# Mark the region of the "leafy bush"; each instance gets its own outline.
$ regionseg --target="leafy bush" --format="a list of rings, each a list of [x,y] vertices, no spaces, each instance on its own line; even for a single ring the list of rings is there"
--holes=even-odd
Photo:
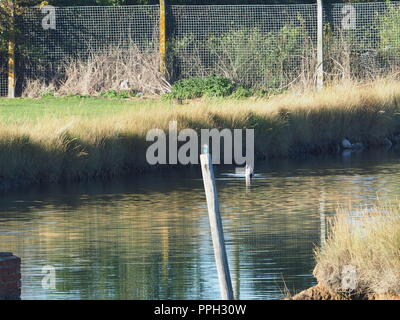
[[[278,93],[276,92],[283,93],[284,91],[285,90],[272,89],[268,90],[260,89],[256,89],[252,90],[252,95],[256,97],[263,98],[264,98],[272,94],[273,95]]]
[[[240,86],[232,93],[231,97],[235,99],[241,99],[251,97],[253,95],[253,91],[249,89],[245,88],[241,86]]]
[[[132,92],[127,90],[118,91],[116,90],[106,90],[108,91],[103,91],[100,95],[101,97],[110,98],[117,98],[124,99],[129,98],[135,96],[135,93]]]
[[[275,32],[263,32],[256,28],[233,31],[223,34],[222,36],[209,39],[208,45],[212,53],[216,58],[218,68],[231,79],[248,87],[269,88],[281,87],[287,84],[287,79],[291,79],[299,73],[297,68],[300,61],[299,57],[303,55],[303,51],[307,45],[306,41],[307,37],[306,31],[303,27],[287,25]],[[298,61],[295,60],[297,56]]]
[[[381,43],[381,49],[386,50],[384,51],[392,52],[399,56],[400,54],[400,29],[399,25],[400,17],[400,6],[396,6],[388,1],[388,7],[387,14],[382,16],[380,22],[380,26],[379,31]]]
[[[197,37],[191,34],[172,41],[171,47],[169,48],[175,64],[179,66],[178,77],[217,75],[225,77],[248,88],[260,88],[264,89],[284,87],[302,73],[314,73],[313,54],[312,42],[308,32],[304,25],[303,19],[299,16],[296,20],[283,26],[278,30],[268,31],[257,28],[247,28],[232,30],[216,35],[211,35],[205,39]]]
[[[246,88],[242,86],[236,86],[230,79],[218,76],[210,76],[206,77],[192,77],[175,82],[172,86],[171,92],[161,96],[162,100],[179,99],[189,99],[205,97],[229,97],[235,99],[243,99],[253,97],[264,98],[272,94],[281,93],[283,90],[273,89],[266,90],[264,89],[256,89]]]
[[[40,93],[40,95],[42,98],[46,98],[55,97],[55,91],[53,89],[49,88],[44,90]]]
[[[235,88],[235,84],[229,79],[223,77],[217,76],[209,76],[204,78],[198,77],[194,77],[177,81],[172,86],[171,92],[165,95],[166,98],[183,99],[190,99],[204,97],[223,97],[228,96],[232,93]]]

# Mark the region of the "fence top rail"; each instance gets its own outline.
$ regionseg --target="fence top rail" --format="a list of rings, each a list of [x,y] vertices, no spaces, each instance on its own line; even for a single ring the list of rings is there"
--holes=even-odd
[[[317,4],[247,4],[237,5],[233,4],[217,5],[209,4],[211,5],[169,5],[169,7],[178,8],[238,8],[256,8],[281,7],[285,8],[290,7],[313,7]],[[147,7],[158,8],[160,5],[130,5],[108,6],[104,6],[98,5],[100,6],[51,6],[57,9],[116,9],[139,8],[143,8]],[[29,9],[39,9],[44,8],[41,6],[30,6]]]
[[[216,7],[231,7],[235,8],[242,7],[248,8],[253,7],[313,7],[317,5],[316,3],[302,3],[298,4],[226,4],[216,5],[212,4],[202,5],[169,5],[170,7],[174,7],[178,8],[183,7],[189,8]],[[96,8],[114,8],[112,9],[120,8],[151,7],[160,7],[157,3],[156,5],[130,5],[108,6],[52,6],[58,9],[73,9]],[[387,4],[387,1],[382,1],[378,2],[367,2],[345,3],[330,3],[329,6],[341,6],[350,5],[354,6],[363,5],[378,5]],[[395,4],[400,4],[400,1],[390,1],[390,3]],[[33,6],[29,8],[36,8],[40,9],[40,6]]]
[[[231,7],[235,8],[240,7],[250,8],[251,7],[295,7],[302,7],[315,6],[317,5],[313,3],[311,4],[241,4],[239,5],[235,4],[215,5],[209,4],[211,5],[169,5],[172,7],[185,7],[183,8],[190,7],[194,7],[198,8],[207,7],[222,7],[224,8]]]
[[[131,5],[107,6],[102,6],[98,5],[100,6],[50,6],[58,9],[84,9],[95,8],[93,9],[100,8],[110,8],[117,9],[136,8],[144,8],[148,7],[157,8],[160,6],[158,5]],[[47,6],[31,6],[29,7],[26,8],[33,9],[40,9]]]
[[[396,1],[389,1],[365,2],[352,2],[332,3],[329,5],[334,6],[344,6],[349,5],[353,6],[364,5],[371,5],[369,6],[376,5],[387,5],[388,2],[392,4],[400,4],[400,1]]]
[[[183,8],[196,8],[194,9],[203,8],[313,8],[318,5],[315,3],[308,3],[306,4],[233,4],[215,5],[211,4],[207,5],[169,5],[169,7],[178,9]],[[105,9],[110,9],[119,10],[141,8],[157,8],[160,6],[158,4],[154,5],[131,5],[109,6],[52,6],[58,10],[73,10],[98,9],[98,10]],[[329,6],[334,7],[339,7],[348,5],[355,6],[378,6],[387,5],[387,1],[382,1],[378,2],[367,2],[345,3],[330,3]],[[389,3],[396,5],[400,5],[400,1],[390,1]],[[28,9],[41,9],[41,6],[32,6]]]

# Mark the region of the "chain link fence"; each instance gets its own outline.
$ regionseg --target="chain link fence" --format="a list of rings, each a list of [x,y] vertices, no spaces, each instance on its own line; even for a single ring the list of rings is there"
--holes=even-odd
[[[317,22],[317,8],[314,4],[303,5],[169,6],[167,14],[168,51],[168,67],[171,81],[192,76],[223,75],[244,86],[262,89],[283,89],[294,85],[311,86],[315,85]],[[131,54],[130,48],[135,47],[135,51],[157,56],[159,44],[159,6],[124,6],[120,7],[73,7],[53,8],[49,7],[28,9],[16,19],[18,52],[17,59],[17,91],[22,92],[31,79],[49,82],[66,78],[63,70],[71,58],[85,60],[89,55],[107,52],[112,48]],[[368,79],[398,72],[400,60],[400,8],[397,4],[381,3],[332,4],[325,6],[324,55],[325,78],[328,82],[344,78],[357,79]],[[2,71],[0,75],[0,95],[7,95],[6,51],[2,50],[0,55]],[[137,81],[145,81],[145,76],[141,74]],[[146,60],[148,56],[140,56],[139,60]],[[146,74],[155,73],[151,67]]]
[[[299,77],[308,77],[306,65],[313,60],[313,48],[316,42],[316,5],[276,5],[272,6],[258,5],[247,6],[174,6],[170,9],[172,14],[171,23],[172,37],[171,46],[173,66],[171,70],[176,78],[217,74],[225,76],[247,87],[266,88],[277,88],[285,86]]]
[[[331,29],[326,31],[326,46],[325,59],[328,71],[327,78],[339,76],[354,79],[373,79],[390,74],[398,73],[400,65],[400,6],[394,2],[392,3],[370,3],[336,4],[326,8],[326,22],[330,23]]]
[[[91,56],[98,54],[104,54],[98,59],[118,59],[121,52],[132,52],[133,47],[138,51],[154,51],[158,44],[158,6],[94,7],[65,7],[52,9],[51,7],[39,8],[31,8],[25,11],[17,20],[17,25],[19,30],[17,67],[20,86],[26,84],[27,79],[43,80],[50,81],[65,76],[64,72],[70,63],[75,64],[76,72],[83,72],[76,61],[97,63],[99,67],[109,67],[99,61],[87,60]],[[113,55],[113,57],[107,57],[107,53]]]
[[[0,97],[5,96],[7,96],[8,91],[7,72],[8,68],[7,67],[7,57],[4,51],[0,51]]]

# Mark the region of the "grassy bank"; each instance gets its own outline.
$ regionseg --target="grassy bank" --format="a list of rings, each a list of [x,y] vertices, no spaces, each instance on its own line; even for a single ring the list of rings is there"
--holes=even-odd
[[[314,274],[318,281],[318,285],[305,291],[294,297],[294,299],[326,299],[330,300],[345,299],[400,299],[400,204],[363,209],[348,210],[340,209],[332,224],[331,235],[323,247],[316,250],[316,266],[314,270]]]
[[[191,128],[198,130],[202,128],[254,128],[256,141],[255,150],[258,158],[271,157],[288,157],[311,153],[336,152],[342,138],[347,137],[353,142],[361,142],[367,146],[382,145],[384,138],[391,138],[400,132],[400,83],[382,82],[362,86],[344,85],[320,91],[298,94],[294,92],[265,99],[222,100],[218,99],[192,101],[182,104],[149,99],[115,100],[71,97],[59,98],[0,100],[0,184],[2,189],[22,184],[84,180],[96,177],[110,177],[131,171],[138,172],[154,169],[146,163],[145,154],[150,143],[145,141],[147,130],[159,127],[167,132],[169,121],[178,120],[178,129]]]
[[[400,205],[369,209],[352,213],[345,210],[340,210],[333,226],[332,236],[327,242],[325,247],[317,252],[316,258],[317,266],[314,272],[319,282],[339,293],[344,294],[369,295],[400,295]],[[349,289],[342,288],[346,277],[353,277],[352,284],[346,285]],[[355,273],[346,275],[343,269],[347,266],[353,268]]]

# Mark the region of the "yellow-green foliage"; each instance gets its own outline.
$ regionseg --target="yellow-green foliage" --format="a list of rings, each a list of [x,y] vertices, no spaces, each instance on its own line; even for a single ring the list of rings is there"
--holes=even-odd
[[[324,247],[316,252],[316,258],[317,264],[314,273],[320,283],[337,293],[342,294],[381,295],[400,295],[400,203],[396,205],[377,207],[364,211],[355,218],[356,212],[341,209],[333,223],[331,235]],[[356,270],[355,292],[344,292],[342,283],[343,276],[342,271],[345,266],[350,266]]]
[[[387,14],[383,15],[380,19],[380,25],[379,32],[381,43],[381,48],[385,51],[393,53],[398,56],[400,47],[400,29],[399,25],[400,13],[400,7],[388,1],[387,0],[388,6]]]
[[[400,99],[400,84],[395,82],[382,81],[374,84],[356,86],[349,84],[314,92],[298,94],[294,92],[258,100],[247,99],[241,100],[216,99],[195,101],[182,105],[165,102],[144,100],[131,100],[135,107],[130,108],[126,101],[120,109],[113,106],[118,103],[108,99],[110,112],[101,112],[97,115],[84,115],[95,108],[93,100],[81,98],[76,115],[66,104],[62,109],[69,112],[52,112],[46,105],[50,100],[15,100],[15,114],[21,108],[21,104],[42,102],[45,112],[32,118],[24,117],[1,116],[2,109],[13,102],[4,99],[0,101],[0,188],[6,186],[4,181],[11,181],[15,184],[87,179],[99,176],[109,177],[129,171],[141,171],[151,169],[145,158],[146,150],[149,143],[145,141],[147,130],[159,127],[167,132],[169,121],[177,119],[179,128],[192,128],[198,130],[202,128],[254,128],[256,139],[256,157],[281,157],[294,156],[300,153],[318,153],[336,150],[342,139],[347,136],[354,142],[360,141],[370,145],[382,143],[383,139],[400,131],[399,103]],[[59,100],[69,103],[68,97]],[[104,105],[108,100],[97,100]]]

